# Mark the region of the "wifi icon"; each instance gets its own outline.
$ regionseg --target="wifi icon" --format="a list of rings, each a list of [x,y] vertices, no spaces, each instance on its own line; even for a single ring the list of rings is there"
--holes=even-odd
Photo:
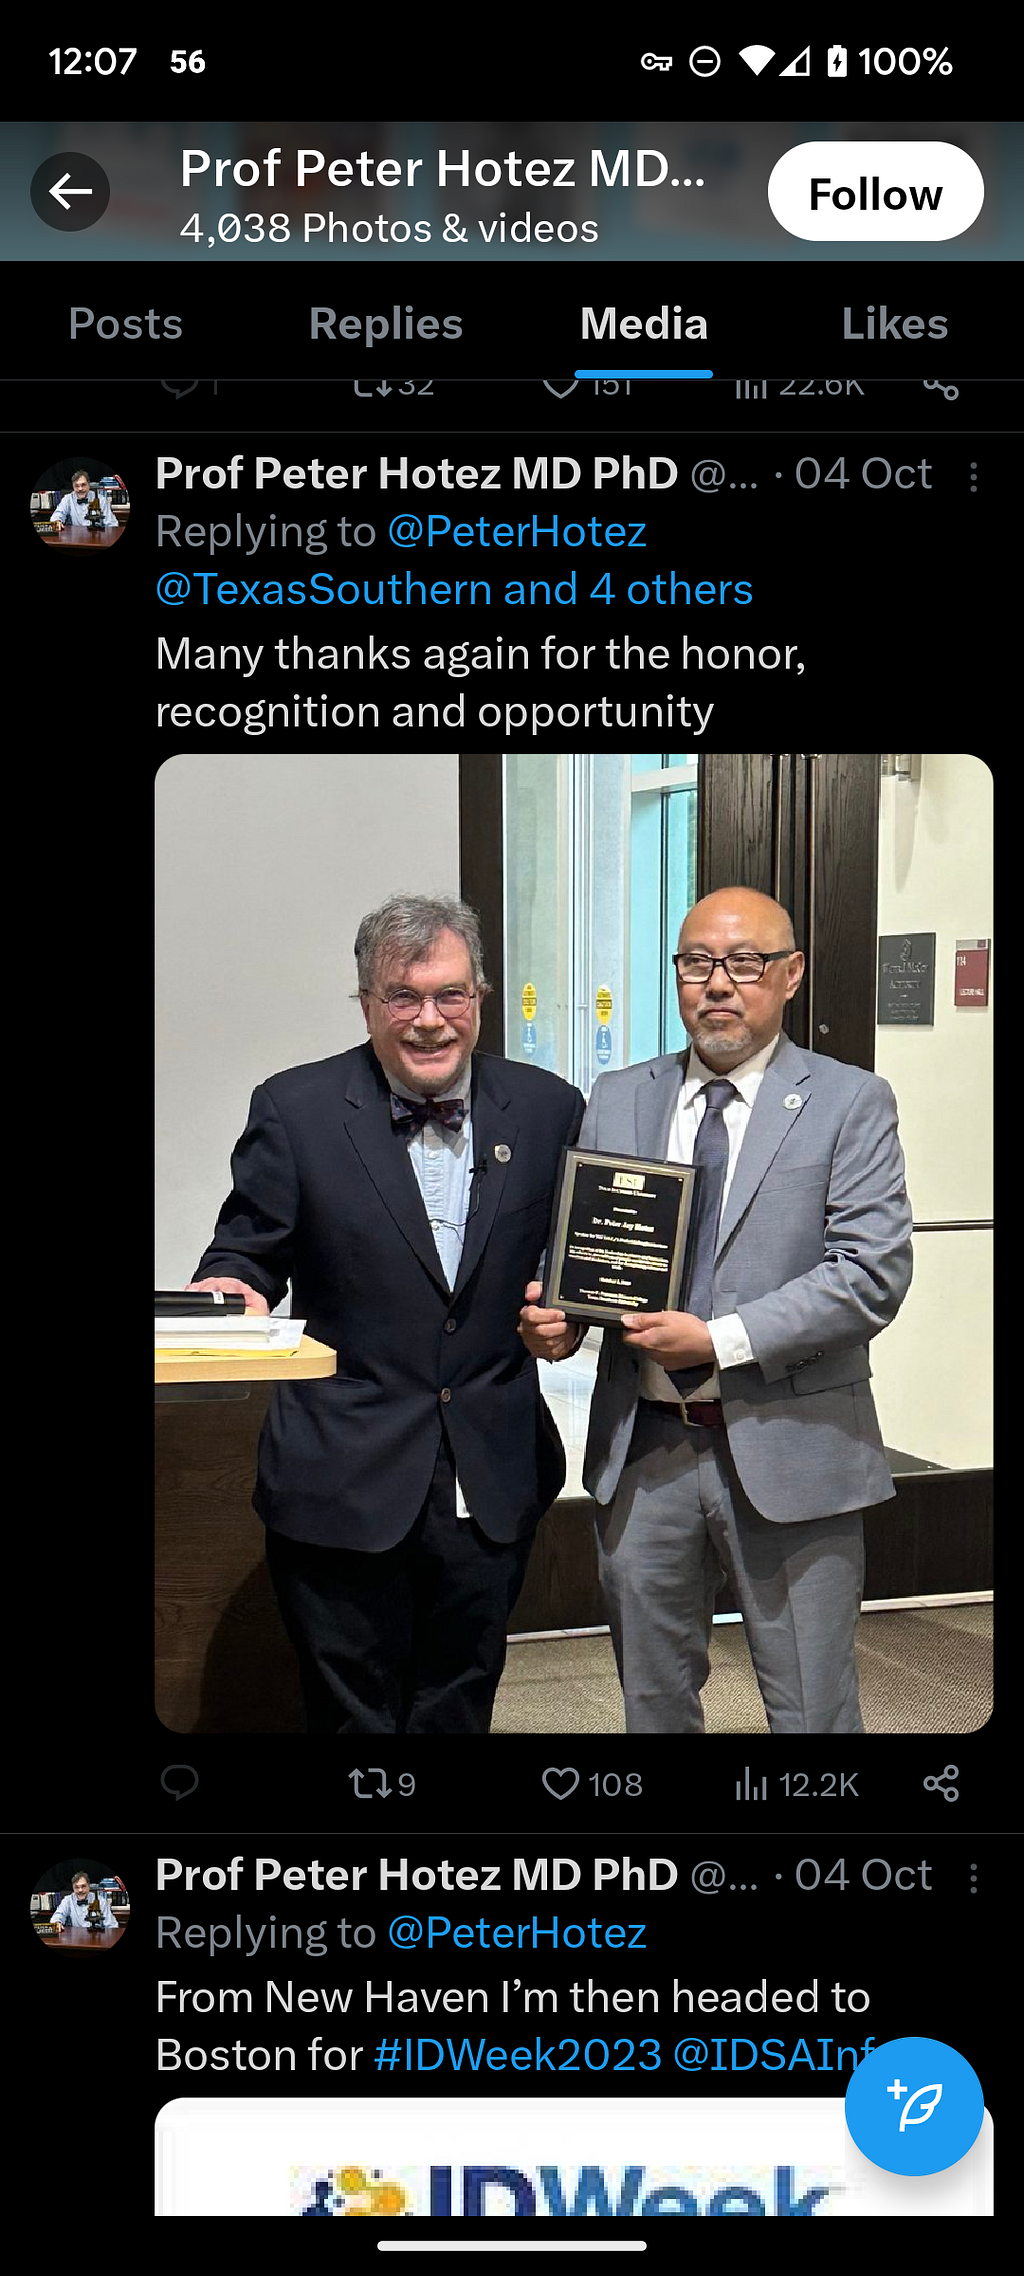
[[[772,59],[775,51],[763,44],[754,44],[740,51],[740,57],[755,75],[759,75]]]

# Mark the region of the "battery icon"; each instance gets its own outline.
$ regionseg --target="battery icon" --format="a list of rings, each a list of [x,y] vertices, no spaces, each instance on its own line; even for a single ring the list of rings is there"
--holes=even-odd
[[[838,78],[847,76],[847,51],[845,47],[839,46],[833,46],[828,49],[827,72],[828,78]]]

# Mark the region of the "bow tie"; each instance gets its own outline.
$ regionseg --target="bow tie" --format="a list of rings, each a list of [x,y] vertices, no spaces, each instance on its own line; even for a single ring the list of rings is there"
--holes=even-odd
[[[463,1098],[408,1100],[391,1094],[391,1116],[393,1125],[407,1135],[414,1129],[422,1129],[428,1121],[457,1132],[461,1129],[467,1113],[467,1103]]]

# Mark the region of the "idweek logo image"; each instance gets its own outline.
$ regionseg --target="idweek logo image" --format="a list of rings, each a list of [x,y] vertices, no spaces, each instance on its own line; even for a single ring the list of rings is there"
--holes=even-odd
[[[344,2165],[326,2173],[310,2167],[292,2168],[291,2204],[293,2212],[306,2216],[357,2217],[375,2216],[396,2217],[412,2211],[405,2186],[376,2167],[368,2172],[358,2165]]]
[[[809,2171],[785,2164],[730,2173],[702,2168],[584,2165],[565,2168],[543,2165],[528,2173],[515,2166],[494,2165],[438,2166],[394,2171],[345,2164],[335,2168],[295,2167],[291,2168],[291,2211],[303,2217],[397,2216],[416,2215],[437,2218],[525,2217],[740,2216],[810,2217],[830,2212],[830,2200],[842,2187],[842,2178],[826,2170]]]
[[[645,2097],[642,2104],[622,2096],[571,2103],[549,2096],[462,2101],[457,2096],[396,2096],[386,2107],[358,2097],[175,2098],[160,2111],[155,2132],[155,2203],[160,2217],[206,2214],[375,2220],[377,2245],[433,2230],[437,2244],[493,2222],[525,2223],[601,2223],[646,2222],[658,2216],[828,2219],[893,2215],[950,2217],[992,2214],[994,2130],[972,2071],[958,2117],[957,2074],[951,2051],[933,2041],[903,2040],[886,2045],[874,2084],[861,2063],[844,2097]]]

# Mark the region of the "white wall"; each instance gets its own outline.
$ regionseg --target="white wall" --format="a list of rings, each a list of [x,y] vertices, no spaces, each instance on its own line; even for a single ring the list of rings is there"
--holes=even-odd
[[[954,948],[957,938],[993,938],[993,777],[972,754],[923,754],[918,783],[883,778],[879,829],[878,932],[935,932],[935,1015],[932,1027],[877,1026],[875,1067],[895,1089],[914,1221],[992,1217],[994,974],[987,1009],[954,1007]],[[872,1347],[876,1398],[887,1444],[953,1468],[992,1462],[992,1235],[990,1230],[920,1232],[915,1237],[915,1279],[897,1322]]]
[[[230,1151],[243,1126],[253,1085],[277,1070],[348,1048],[366,1035],[355,989],[352,946],[360,917],[394,892],[459,892],[458,757],[280,757],[246,754],[236,757],[178,756],[163,764],[156,779],[156,1286],[179,1287],[189,1278],[228,1189]]]

